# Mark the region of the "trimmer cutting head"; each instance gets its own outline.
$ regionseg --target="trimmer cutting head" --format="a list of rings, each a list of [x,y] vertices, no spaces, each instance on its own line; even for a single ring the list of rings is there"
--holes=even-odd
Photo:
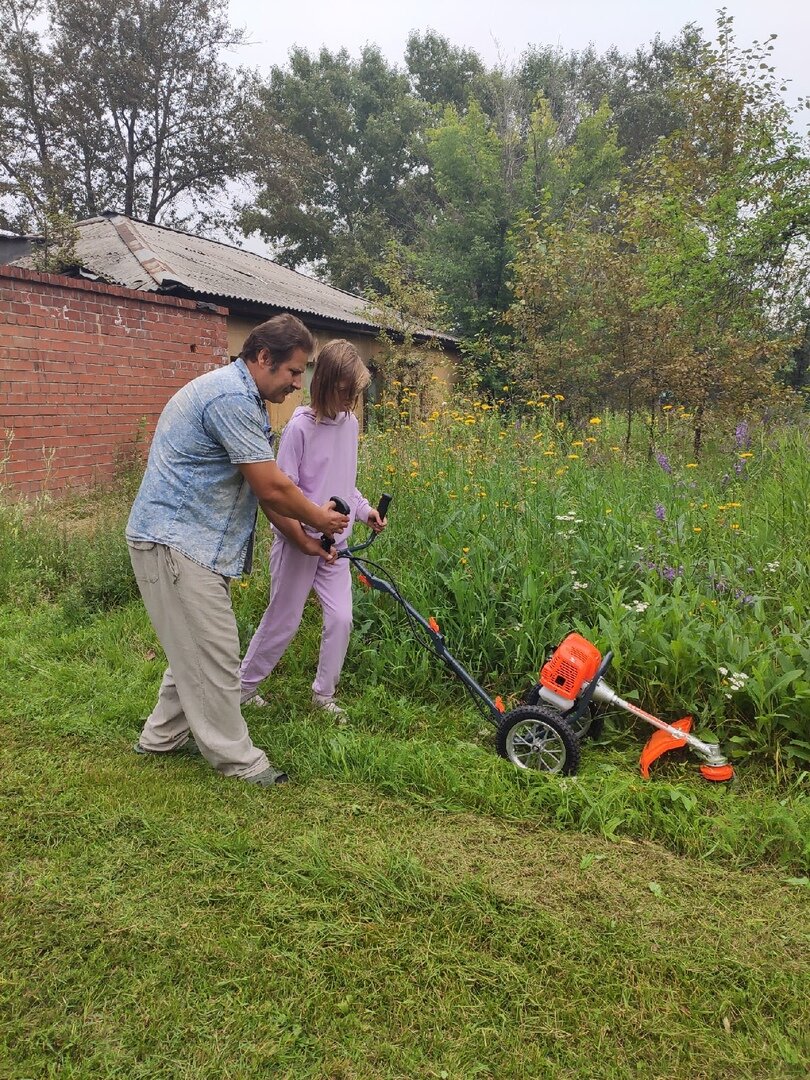
[[[704,764],[699,767],[699,771],[704,778],[710,781],[719,782],[726,782],[731,781],[734,777],[734,769],[730,764],[720,765],[712,765]]]

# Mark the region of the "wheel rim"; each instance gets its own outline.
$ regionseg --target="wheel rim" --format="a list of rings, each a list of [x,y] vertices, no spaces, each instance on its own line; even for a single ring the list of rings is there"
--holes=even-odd
[[[587,733],[591,726],[592,721],[592,717],[588,709],[577,720],[566,720],[573,733],[577,738],[582,739]]]
[[[539,719],[529,719],[516,722],[506,737],[506,749],[508,758],[518,767],[553,773],[562,772],[567,759],[567,752],[562,738],[553,727]]]

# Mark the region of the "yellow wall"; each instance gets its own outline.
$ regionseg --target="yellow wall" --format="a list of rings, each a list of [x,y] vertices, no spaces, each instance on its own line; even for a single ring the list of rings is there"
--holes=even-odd
[[[315,331],[310,328],[315,340],[315,350],[312,359],[327,342],[339,336],[349,341],[356,347],[361,358],[367,363],[373,358],[379,348],[377,340],[366,334],[332,331]],[[230,356],[238,356],[244,342],[257,323],[245,317],[228,317],[228,339]],[[275,432],[280,432],[287,420],[304,399],[305,393],[293,393],[280,405],[269,403],[268,408],[271,426]],[[440,349],[429,351],[435,358],[435,373],[440,381],[449,387],[452,381],[451,366],[447,353]],[[304,392],[308,391],[314,363],[310,361],[304,380]],[[362,410],[358,410],[359,416]]]

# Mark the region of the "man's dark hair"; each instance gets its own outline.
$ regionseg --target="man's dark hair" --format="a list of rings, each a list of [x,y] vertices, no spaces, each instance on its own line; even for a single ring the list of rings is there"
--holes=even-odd
[[[246,361],[255,360],[261,350],[267,349],[273,360],[273,367],[287,360],[296,349],[301,349],[310,354],[314,347],[314,339],[305,325],[296,317],[288,312],[274,317],[254,328],[245,341],[241,351],[241,357]]]

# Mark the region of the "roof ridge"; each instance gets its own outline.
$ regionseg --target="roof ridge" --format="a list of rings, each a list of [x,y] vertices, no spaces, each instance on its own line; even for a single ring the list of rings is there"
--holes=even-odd
[[[172,282],[186,285],[169,264],[160,258],[150,249],[146,240],[138,231],[135,224],[149,224],[138,222],[121,214],[116,214],[107,217],[117,234],[133,256],[156,285],[160,287]]]

